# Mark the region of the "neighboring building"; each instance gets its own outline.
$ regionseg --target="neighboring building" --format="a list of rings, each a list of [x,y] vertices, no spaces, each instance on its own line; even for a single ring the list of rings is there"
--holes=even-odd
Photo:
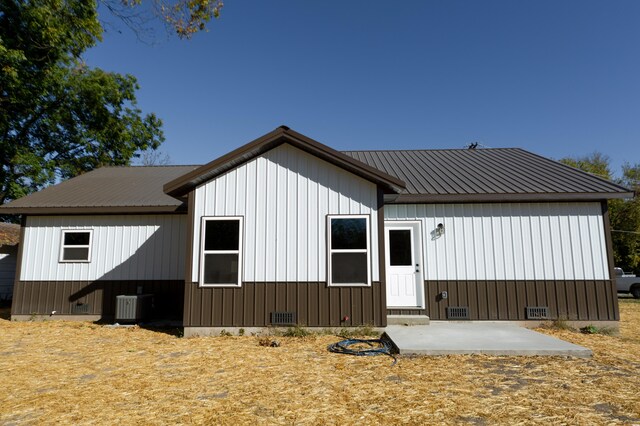
[[[154,293],[156,313],[182,319],[186,334],[205,333],[219,327],[260,327],[279,323],[321,327],[369,325],[386,326],[389,315],[429,316],[432,320],[462,317],[477,320],[529,320],[540,317],[594,322],[619,320],[606,200],[634,196],[627,188],[520,149],[438,150],[338,152],[284,126],[203,166],[113,167],[99,169],[0,207],[2,213],[23,214],[23,233],[12,315],[15,320],[37,314],[76,315],[89,319],[113,319],[116,294]]]
[[[20,232],[20,226],[8,223],[0,223],[0,303],[6,302],[12,299],[13,285],[15,277],[17,255]]]

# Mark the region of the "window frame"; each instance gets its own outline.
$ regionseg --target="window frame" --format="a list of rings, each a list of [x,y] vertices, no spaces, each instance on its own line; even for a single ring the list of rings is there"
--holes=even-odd
[[[59,263],[91,263],[92,254],[93,229],[77,229],[65,228],[61,230],[61,234],[59,254]],[[86,245],[65,245],[65,237],[67,233],[89,233],[89,243]],[[87,259],[64,259],[65,248],[87,248]]]
[[[370,214],[329,214],[327,218],[326,226],[327,230],[327,285],[333,287],[371,287],[371,282],[371,226]],[[332,253],[366,253],[367,267],[367,281],[364,283],[332,283]],[[365,219],[366,239],[366,249],[332,249],[332,227],[331,223],[332,219]]]
[[[243,251],[244,217],[240,216],[202,216],[200,230],[201,238],[200,236],[199,272],[198,283],[200,287],[241,287],[242,283],[243,268]],[[238,254],[238,281],[235,283],[204,283],[204,273],[205,255],[208,254]],[[205,250],[206,227],[206,223],[210,221],[225,221],[235,220],[239,222],[238,231],[238,250]]]

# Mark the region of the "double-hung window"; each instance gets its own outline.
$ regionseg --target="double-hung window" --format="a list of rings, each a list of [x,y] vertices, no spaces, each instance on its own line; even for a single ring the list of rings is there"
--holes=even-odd
[[[62,262],[90,262],[91,256],[91,244],[92,230],[62,230],[60,254],[59,261]]]
[[[242,217],[202,217],[202,233],[200,265],[200,286],[241,286],[242,242]]]
[[[342,215],[338,216],[328,215],[328,265],[329,285],[370,285],[370,248],[369,215]]]

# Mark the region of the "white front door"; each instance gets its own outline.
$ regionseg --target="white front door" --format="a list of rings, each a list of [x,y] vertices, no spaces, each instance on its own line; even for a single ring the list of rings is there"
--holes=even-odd
[[[424,302],[421,245],[421,229],[420,222],[399,222],[387,221],[385,225],[385,247],[387,304],[388,308],[423,308]]]

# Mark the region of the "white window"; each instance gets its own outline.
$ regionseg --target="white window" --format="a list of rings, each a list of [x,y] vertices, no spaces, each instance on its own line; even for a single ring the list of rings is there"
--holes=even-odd
[[[92,230],[62,230],[60,255],[59,262],[90,262],[91,258],[91,250]]]
[[[202,217],[201,244],[200,269],[200,286],[241,286],[242,245],[242,236],[243,222],[242,217]]]
[[[370,285],[370,246],[369,215],[345,215],[335,216],[329,215],[327,219],[328,237],[328,275],[329,285]]]

